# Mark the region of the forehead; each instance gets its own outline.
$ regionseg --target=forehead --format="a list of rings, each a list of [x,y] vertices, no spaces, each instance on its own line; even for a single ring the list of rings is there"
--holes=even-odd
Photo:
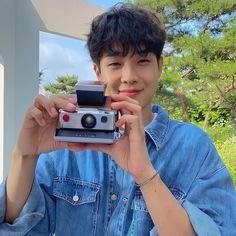
[[[147,49],[144,44],[141,44],[137,46],[133,45],[123,45],[123,44],[118,42],[114,42],[104,50],[103,57],[112,57],[117,56],[124,57],[130,54],[133,56],[139,54],[137,55],[143,56],[147,56],[148,52]]]

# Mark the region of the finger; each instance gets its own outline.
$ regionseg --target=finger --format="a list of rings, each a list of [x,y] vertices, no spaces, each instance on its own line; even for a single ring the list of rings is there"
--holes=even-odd
[[[125,95],[119,94],[113,94],[111,97],[113,101],[113,103],[117,102],[121,102],[125,101],[131,104],[139,105],[139,102]],[[133,114],[134,111],[127,109],[129,107],[122,107],[122,108],[116,105],[111,105],[112,109],[120,110],[120,111],[122,115],[125,114]]]
[[[111,108],[117,110],[121,110],[122,112],[122,114],[132,114],[137,115],[141,117],[141,111],[142,111],[141,107],[137,104],[131,103],[127,101],[120,101],[118,102],[114,102],[111,104]]]
[[[30,120],[34,119],[40,126],[42,126],[46,125],[46,122],[43,116],[43,115],[42,111],[33,106],[30,109],[29,107],[28,113],[27,111],[26,118],[28,118]]]
[[[42,95],[38,95],[35,100],[34,104],[37,108],[41,109],[43,108],[47,111],[50,116],[54,118],[55,117],[58,115],[57,109],[61,108],[62,109],[69,111],[74,111],[76,108],[76,106],[65,98],[66,97],[58,96],[52,96],[51,98],[47,98],[47,97]]]
[[[40,95],[37,96],[34,101],[34,106],[39,109],[43,111],[44,110],[46,110],[48,114],[52,117],[56,117],[58,113],[57,112],[56,108],[54,107],[54,103],[52,102],[52,98],[50,98],[40,94]]]
[[[54,96],[52,99],[52,101],[55,107],[58,108],[68,111],[72,111],[71,112],[75,111],[76,107],[76,97],[71,95],[66,97],[64,96]]]
[[[139,104],[139,102],[129,97],[122,94],[112,94],[111,97],[112,101],[117,101],[115,102],[122,101],[127,101],[134,104]]]
[[[126,114],[126,115],[121,116],[121,118],[116,122],[116,126],[119,128],[125,126],[125,134],[129,135],[130,138],[131,131],[133,133],[132,138],[132,139],[136,139],[140,140],[141,137],[143,140],[144,135],[144,130],[142,126],[142,123],[139,116],[131,115]],[[142,133],[143,135],[141,135]]]
[[[107,108],[111,108],[111,106],[112,100],[110,96],[107,96],[106,99],[104,107]]]
[[[125,126],[123,125],[128,125],[134,127],[132,128],[139,127],[140,127],[140,118],[138,116],[126,114],[122,116],[121,116],[117,122],[116,121],[116,126],[119,128]]]
[[[77,98],[76,94],[70,94],[68,95],[57,95],[57,97],[58,97],[72,103],[76,105],[77,103]]]

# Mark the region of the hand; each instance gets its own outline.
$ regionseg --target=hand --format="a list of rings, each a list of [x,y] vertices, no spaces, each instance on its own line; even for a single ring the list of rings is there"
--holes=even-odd
[[[58,109],[61,108],[67,111],[73,112],[76,108],[76,98],[70,95],[68,96],[54,96],[50,98],[50,99],[42,95],[38,95],[35,99],[34,103],[27,111],[23,122],[15,149],[20,155],[27,156],[37,156],[41,153],[45,152],[49,152],[59,148],[68,148],[68,143],[64,142],[56,142],[54,139],[55,130],[58,124]],[[81,148],[85,145],[80,144]]]
[[[112,109],[121,111],[121,116],[116,123],[117,127],[121,128],[124,127],[125,129],[124,135],[117,141],[113,144],[109,145],[105,144],[88,144],[87,148],[95,150],[104,152],[112,156],[112,157],[120,166],[131,174],[139,183],[153,175],[155,171],[150,161],[145,141],[145,137],[144,126],[142,120],[142,109],[136,100],[126,96],[115,94],[111,96],[112,101],[110,105]],[[75,150],[76,148],[76,144],[71,144]]]

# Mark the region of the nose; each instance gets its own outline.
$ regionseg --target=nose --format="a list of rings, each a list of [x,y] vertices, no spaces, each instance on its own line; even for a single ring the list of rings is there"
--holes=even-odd
[[[138,78],[136,72],[132,66],[130,65],[125,65],[122,69],[121,82],[124,83],[129,84],[133,84],[138,82]]]

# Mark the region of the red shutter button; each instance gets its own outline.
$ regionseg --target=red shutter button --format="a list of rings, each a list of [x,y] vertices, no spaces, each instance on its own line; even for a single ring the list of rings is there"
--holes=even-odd
[[[66,122],[68,122],[70,118],[70,116],[66,114],[63,115],[63,120]]]

